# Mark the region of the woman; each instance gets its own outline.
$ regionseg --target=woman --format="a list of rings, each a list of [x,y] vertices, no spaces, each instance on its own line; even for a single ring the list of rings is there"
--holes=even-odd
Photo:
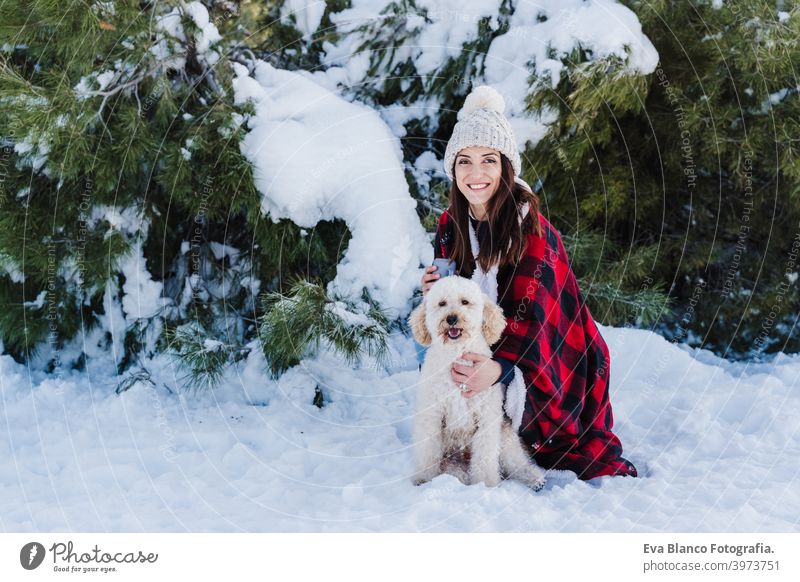
[[[453,364],[452,379],[462,386],[463,397],[470,398],[500,381],[505,388],[505,411],[522,438],[530,445],[533,457],[541,467],[572,470],[583,480],[605,475],[637,475],[634,465],[622,457],[621,441],[611,432],[613,421],[608,392],[609,352],[582,298],[558,232],[539,212],[538,199],[520,177],[520,158],[512,130],[503,113],[505,100],[494,89],[484,86],[477,88],[466,98],[444,156],[445,172],[451,180],[450,205],[439,220],[435,243],[435,257],[453,259],[459,275],[473,279],[503,310],[508,320],[502,339],[494,346],[492,359],[468,352],[463,359],[473,361],[473,366]],[[422,280],[423,296],[438,278],[435,265],[427,268]]]

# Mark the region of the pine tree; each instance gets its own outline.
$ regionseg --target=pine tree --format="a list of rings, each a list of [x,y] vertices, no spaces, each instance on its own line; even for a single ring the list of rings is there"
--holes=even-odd
[[[800,11],[760,2],[735,0],[723,3],[700,1],[678,4],[664,1],[628,2],[660,55],[659,68],[645,79],[628,76],[616,63],[568,69],[554,92],[544,87],[534,95],[532,106],[557,108],[559,119],[531,153],[543,183],[545,195],[561,227],[579,224],[634,254],[649,253],[648,261],[625,259],[620,267],[635,265],[631,282],[647,290],[660,281],[677,303],[658,329],[675,341],[689,341],[727,356],[752,355],[779,349],[790,351],[800,348],[794,329],[799,305],[796,288],[800,211],[797,201],[800,165],[796,140],[800,110],[794,67],[799,57]]]
[[[0,336],[7,353],[50,370],[86,366],[90,356],[113,354],[120,371],[127,370],[129,377],[146,375],[145,358],[164,351],[172,353],[186,373],[186,385],[201,387],[218,381],[224,367],[243,358],[254,345],[262,315],[259,292],[282,292],[281,277],[299,275],[327,280],[338,259],[330,250],[344,236],[342,224],[322,224],[310,238],[289,221],[272,222],[262,215],[250,165],[238,151],[247,109],[233,105],[231,61],[249,62],[251,54],[243,41],[247,34],[235,2],[128,2],[62,3],[38,0],[3,3],[0,7],[2,30],[0,61],[0,126],[3,134],[0,233]]]
[[[401,142],[406,172],[422,223],[430,233],[445,206],[447,182],[438,167],[461,104],[473,85],[498,76],[489,56],[515,35],[559,17],[559,12],[506,0],[477,7],[474,15],[444,13],[428,0],[377,1],[375,18],[357,20],[344,0],[290,14],[292,3],[207,1],[57,3],[50,0],[28,0],[0,4],[0,335],[4,351],[48,371],[91,366],[93,356],[112,354],[121,375],[118,391],[149,375],[147,358],[169,352],[181,367],[186,387],[213,387],[228,367],[260,348],[276,375],[325,345],[354,363],[362,356],[385,357],[389,332],[405,327],[369,295],[343,297],[327,291],[350,235],[340,219],[318,223],[312,236],[290,220],[273,220],[262,210],[265,193],[256,190],[252,167],[239,148],[255,110],[233,101],[233,63],[251,69],[258,58],[284,69],[304,69],[349,99],[375,107]],[[512,98],[513,114],[542,131],[531,133],[522,176],[538,191],[546,213],[560,230],[592,312],[602,323],[653,325],[671,338],[733,354],[796,348],[797,258],[800,253],[797,136],[800,102],[792,68],[798,57],[799,8],[783,3],[693,1],[688,4],[628,1],[661,58],[660,67],[643,72],[647,41],[624,27],[611,36],[632,39],[632,45],[608,48],[591,36],[574,37],[570,48],[550,46],[536,61],[514,54],[526,78]],[[439,54],[420,46],[420,37],[449,34],[449,26],[462,34],[462,46],[441,45]],[[666,293],[678,304],[671,312]]]

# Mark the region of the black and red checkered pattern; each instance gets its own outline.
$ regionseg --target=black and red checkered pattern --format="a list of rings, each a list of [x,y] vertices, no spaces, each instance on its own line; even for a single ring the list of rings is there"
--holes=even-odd
[[[622,445],[612,431],[613,419],[609,396],[609,351],[582,297],[559,234],[546,218],[539,214],[544,236],[529,233],[526,254],[518,264],[501,268],[498,274],[498,302],[507,318],[507,326],[500,341],[493,346],[495,355],[513,361],[523,373],[528,387],[526,403],[519,434],[531,446],[534,459],[541,467],[572,470],[583,480],[605,475],[638,475],[634,465],[622,457]],[[440,218],[435,243],[436,257],[449,257],[448,248],[454,232],[451,215],[446,210]]]

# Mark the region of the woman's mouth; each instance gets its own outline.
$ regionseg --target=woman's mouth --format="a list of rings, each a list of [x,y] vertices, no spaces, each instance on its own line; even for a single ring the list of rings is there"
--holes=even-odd
[[[455,327],[450,327],[447,332],[448,337],[453,340],[457,339],[461,336],[462,332],[463,331],[459,328]]]
[[[475,184],[468,184],[468,186],[471,190],[476,191],[480,191],[485,189],[489,187],[489,183],[477,183]]]

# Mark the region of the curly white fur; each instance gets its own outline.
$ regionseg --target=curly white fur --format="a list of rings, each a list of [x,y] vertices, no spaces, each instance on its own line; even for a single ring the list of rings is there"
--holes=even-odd
[[[465,398],[451,378],[451,365],[467,351],[492,356],[489,346],[499,339],[506,325],[502,310],[483,293],[476,283],[464,278],[452,276],[439,280],[431,287],[422,303],[411,313],[410,322],[414,335],[421,344],[430,346],[421,370],[421,379],[417,393],[417,407],[414,432],[415,482],[419,484],[430,480],[445,471],[451,472],[452,461],[464,456],[465,451],[469,451],[470,463],[466,473],[453,472],[467,484],[484,482],[487,486],[497,486],[503,476],[520,480],[537,491],[545,485],[545,473],[533,464],[520,439],[503,413],[503,393],[499,383],[471,398]],[[460,335],[454,339],[450,334],[451,329],[460,330]]]

